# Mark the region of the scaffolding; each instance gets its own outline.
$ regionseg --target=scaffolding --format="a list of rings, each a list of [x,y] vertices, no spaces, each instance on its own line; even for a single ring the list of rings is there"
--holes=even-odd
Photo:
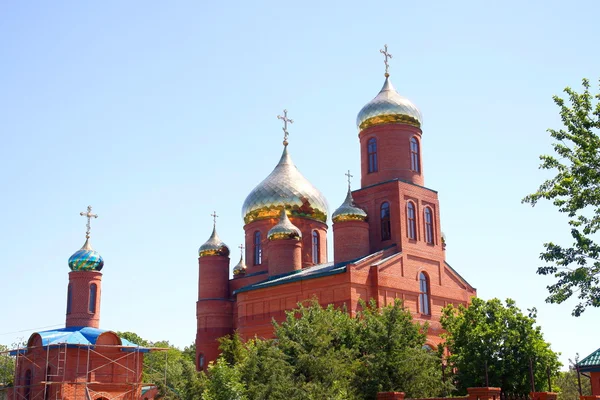
[[[61,400],[67,391],[71,394],[67,397],[77,400],[138,400],[141,392],[141,388],[154,382],[142,382],[143,354],[149,352],[164,351],[166,361],[168,348],[116,345],[59,343],[37,346],[29,346],[0,352],[0,400]],[[164,383],[166,388],[167,364],[165,360]]]

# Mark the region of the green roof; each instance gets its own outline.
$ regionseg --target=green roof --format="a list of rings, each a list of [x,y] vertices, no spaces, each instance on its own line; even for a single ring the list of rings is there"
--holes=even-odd
[[[586,357],[577,364],[581,371],[585,372],[592,371],[600,371],[600,349],[598,349]]]

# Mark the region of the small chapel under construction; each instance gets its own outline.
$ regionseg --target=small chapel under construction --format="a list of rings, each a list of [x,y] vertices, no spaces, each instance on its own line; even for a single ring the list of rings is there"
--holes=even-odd
[[[3,393],[7,400],[142,400],[153,399],[154,386],[142,384],[142,370],[144,354],[162,349],[143,347],[119,337],[114,331],[100,329],[101,284],[104,261],[100,254],[92,248],[90,241],[90,218],[97,218],[89,206],[87,211],[80,214],[88,219],[85,244],[69,258],[68,263],[71,270],[67,289],[66,322],[64,328],[33,333],[28,340],[25,347],[14,349],[7,353],[13,357],[14,377],[11,387],[0,388],[0,400]],[[0,364],[0,368],[8,366]]]

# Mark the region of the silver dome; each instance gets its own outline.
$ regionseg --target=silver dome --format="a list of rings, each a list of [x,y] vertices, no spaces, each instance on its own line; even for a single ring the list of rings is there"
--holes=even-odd
[[[281,209],[285,209],[292,217],[301,218],[308,218],[326,223],[328,212],[328,204],[322,193],[316,188],[301,174],[293,163],[285,145],[280,161],[272,172],[249,193],[242,207],[242,216],[246,224],[257,220],[278,218]]]
[[[342,204],[332,215],[332,219],[334,223],[346,221],[367,221],[367,213],[361,208],[354,204],[354,202],[350,188],[348,188],[348,192],[346,198]]]
[[[238,275],[245,274],[247,267],[243,259],[243,255],[241,255],[240,258],[240,260],[233,269],[233,275]]]
[[[357,119],[357,127],[361,131],[371,126],[392,123],[402,123],[412,125],[418,127],[422,126],[422,117],[418,108],[409,100],[398,93],[393,86],[389,78],[387,76],[385,82],[381,90],[376,97],[364,106],[358,114]]]
[[[200,257],[209,256],[229,256],[230,252],[229,248],[222,241],[219,237],[216,231],[216,226],[214,226],[213,231],[209,239],[200,247],[198,252]]]
[[[284,240],[291,239],[300,240],[302,237],[301,231],[290,221],[285,210],[283,208],[280,213],[280,219],[278,223],[269,230],[267,236],[269,240]]]

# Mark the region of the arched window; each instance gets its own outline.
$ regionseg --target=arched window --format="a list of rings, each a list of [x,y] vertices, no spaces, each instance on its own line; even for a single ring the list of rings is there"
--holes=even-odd
[[[370,173],[379,171],[378,170],[377,147],[377,142],[375,138],[370,138],[367,143],[368,151],[368,172]]]
[[[318,264],[319,262],[320,256],[319,258],[320,253],[320,249],[319,236],[318,232],[314,229],[312,232],[312,260],[313,264]]]
[[[97,290],[97,286],[94,282],[90,285],[89,296],[89,307],[88,309],[90,313],[95,313],[96,311]]]
[[[262,251],[261,236],[261,232],[257,230],[254,234],[254,265],[258,265],[262,264]]]
[[[52,385],[46,384],[45,387],[45,393],[44,398],[45,400],[49,400],[51,395],[51,391]],[[52,378],[51,373],[51,368],[52,367],[48,366],[46,372],[46,379],[45,377],[46,382],[51,382]]]
[[[391,239],[391,230],[390,211],[390,207],[388,202],[384,202],[381,206],[380,212],[381,234],[381,240],[387,240]]]
[[[31,398],[31,389],[32,373],[30,369],[27,369],[25,375],[25,383],[24,392],[23,392],[25,400],[30,400]]]
[[[411,169],[416,172],[420,172],[419,146],[417,139],[414,136],[410,141],[411,164]]]
[[[407,206],[407,225],[408,223],[407,230],[408,238],[411,239],[415,239],[417,238],[416,233],[416,218],[415,207],[413,203],[408,201]]]
[[[424,220],[425,226],[425,241],[430,244],[434,244],[433,233],[433,218],[431,209],[427,206],[424,211],[424,216],[425,216]]]
[[[419,309],[420,313],[426,315],[430,315],[429,292],[429,285],[428,278],[422,271],[419,275]]]
[[[198,369],[203,369],[205,360],[204,356],[201,352],[198,356]]]
[[[72,289],[71,284],[68,285],[67,304],[67,314],[69,314],[71,313],[72,303]]]

